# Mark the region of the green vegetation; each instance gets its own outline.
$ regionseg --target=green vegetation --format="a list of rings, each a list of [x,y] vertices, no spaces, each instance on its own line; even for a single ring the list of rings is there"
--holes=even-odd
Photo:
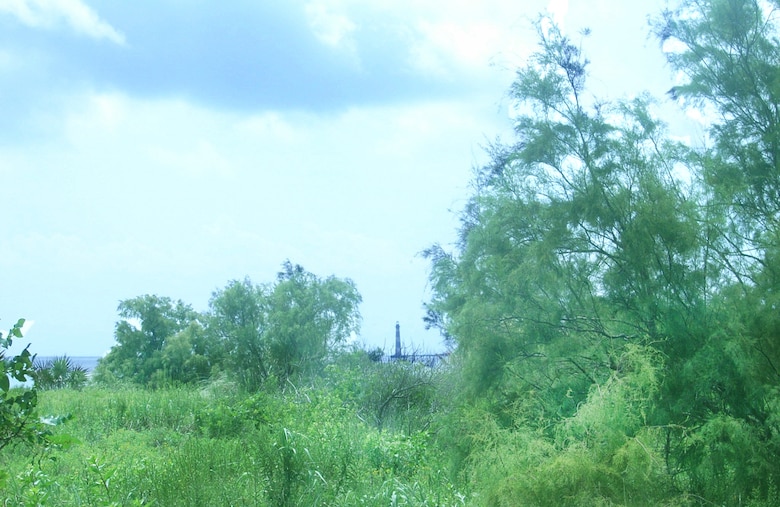
[[[33,361],[33,378],[35,387],[42,390],[67,388],[76,389],[82,388],[87,384],[88,378],[88,372],[84,367],[73,364],[72,359],[66,356],[61,356],[43,362]]]
[[[322,279],[287,261],[274,284],[256,285],[248,279],[231,281],[224,289],[213,292],[208,313],[200,314],[185,303],[154,295],[146,295],[120,302],[118,309],[121,320],[116,324],[115,336],[117,343],[99,364],[95,374],[96,380],[103,383],[124,382],[153,387],[196,383],[223,371],[247,388],[258,388],[271,377],[281,382],[320,371],[352,334],[359,330],[360,318],[358,308],[361,298],[352,281],[332,276]]]
[[[40,440],[43,434],[42,426],[37,423],[36,417],[37,393],[36,389],[22,389],[13,387],[12,381],[23,383],[33,379],[33,369],[32,356],[27,346],[19,353],[10,357],[6,356],[15,338],[22,338],[22,330],[25,320],[20,318],[7,333],[0,333],[0,365],[3,369],[0,373],[0,450],[19,440],[32,443]],[[0,487],[5,477],[0,474]]]
[[[52,416],[40,418],[37,411],[38,399],[38,390],[34,387],[26,387],[26,383],[35,379],[35,370],[33,364],[33,357],[29,351],[29,345],[20,352],[10,357],[6,355],[13,344],[14,339],[23,337],[22,330],[25,320],[20,318],[7,333],[0,332],[0,365],[3,369],[0,373],[0,451],[8,452],[7,449],[24,445],[44,452],[56,445],[61,445],[70,441],[70,437],[53,435],[52,429],[67,420],[67,416]],[[10,479],[9,468],[0,467],[0,492],[4,489]]]
[[[429,248],[433,294],[425,316],[456,348],[446,364],[435,368],[403,362],[381,363],[379,354],[345,346],[359,325],[360,295],[350,279],[320,278],[287,261],[272,285],[233,280],[212,295],[208,311],[200,314],[181,301],[149,295],[120,302],[115,347],[99,364],[93,382],[69,384],[67,364],[50,364],[34,375],[28,350],[5,364],[0,431],[0,466],[4,505],[569,505],[778,505],[780,490],[780,144],[780,38],[774,0],[685,0],[678,11],[663,12],[653,27],[662,44],[674,40],[668,63],[684,82],[670,90],[670,97],[711,117],[706,146],[694,148],[671,138],[648,96],[612,103],[587,93],[587,61],[580,48],[546,19],[538,22],[540,45],[513,85],[516,143],[491,146],[492,162],[475,173],[475,190],[462,214],[459,242],[451,252],[439,245]],[[72,420],[43,434],[36,414],[69,414]],[[10,388],[8,377],[37,379],[34,389]],[[19,323],[2,345],[21,335]]]
[[[664,12],[653,28],[663,44],[668,42],[670,67],[685,81],[669,91],[671,98],[712,118],[706,146],[693,148],[669,138],[664,124],[654,117],[651,97],[610,103],[587,92],[587,61],[577,44],[545,21],[539,24],[540,49],[519,72],[511,93],[516,103],[515,144],[492,146],[492,163],[476,172],[476,190],[463,213],[460,240],[453,252],[438,246],[429,249],[435,295],[428,307],[429,321],[439,325],[457,344],[454,361],[460,398],[453,410],[458,426],[447,445],[455,467],[485,505],[642,505],[646,504],[775,505],[780,484],[778,406],[780,371],[777,319],[780,136],[777,2],[742,0],[690,0],[677,11]]]
[[[441,452],[437,450],[430,429],[409,423],[420,415],[403,418],[407,405],[384,409],[400,422],[379,428],[366,416],[373,405],[362,381],[368,377],[371,385],[381,384],[386,370],[404,367],[370,362],[363,351],[345,352],[323,377],[284,391],[268,382],[263,389],[250,393],[227,381],[207,383],[199,387],[171,387],[154,390],[138,387],[88,387],[79,391],[64,388],[40,393],[40,413],[70,412],[72,420],[58,430],[80,441],[65,448],[39,450],[33,457],[26,446],[0,456],[0,467],[13,472],[4,492],[6,505],[159,505],[172,506],[255,505],[463,505],[467,503],[448,478]]]
[[[248,280],[231,282],[225,289],[214,293],[210,303],[211,310],[207,318],[209,333],[216,347],[222,347],[224,361],[223,368],[230,372],[246,386],[255,388],[272,376],[283,383],[288,379],[321,371],[327,361],[351,335],[359,330],[360,318],[358,308],[361,298],[353,282],[332,276],[322,279],[287,260],[274,285],[254,285]]]

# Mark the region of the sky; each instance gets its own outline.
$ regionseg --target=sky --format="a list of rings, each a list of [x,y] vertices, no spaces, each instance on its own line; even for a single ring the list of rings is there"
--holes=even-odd
[[[99,356],[110,350],[119,301],[149,293],[181,300],[204,312],[212,293],[238,278],[271,283],[286,259],[322,277],[352,278],[363,298],[360,343],[392,352],[396,321],[406,348],[437,353],[445,348],[437,331],[425,331],[423,303],[429,298],[428,263],[419,253],[436,242],[451,249],[457,234],[459,212],[470,194],[473,168],[486,162],[485,146],[496,139],[511,140],[508,92],[516,69],[537,46],[532,20],[548,12],[575,41],[583,27],[592,29],[582,46],[591,61],[591,90],[603,98],[625,98],[646,91],[661,99],[673,82],[657,42],[649,36],[648,16],[660,13],[664,1],[586,0],[369,0],[253,1],[159,0],[153,3],[88,0],[0,0],[0,247],[0,329],[7,329],[20,317],[29,319],[23,343],[40,355]]]

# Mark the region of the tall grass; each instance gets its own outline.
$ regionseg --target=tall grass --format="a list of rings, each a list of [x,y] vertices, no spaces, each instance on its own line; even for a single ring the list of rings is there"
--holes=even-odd
[[[37,452],[33,457],[23,445],[0,457],[0,465],[10,473],[6,491],[0,493],[4,505],[146,505],[169,506],[254,505],[464,505],[463,497],[446,478],[439,465],[442,460],[424,432],[412,436],[378,429],[360,418],[350,405],[327,389],[299,388],[295,390],[239,394],[234,390],[211,386],[204,389],[167,389],[151,391],[141,389],[88,387],[80,391],[65,389],[41,393],[40,414],[72,414],[72,419],[56,431],[65,432],[79,441],[68,447]]]
[[[136,431],[170,429],[182,434],[190,433],[196,430],[195,420],[196,414],[206,409],[208,402],[197,390],[181,388],[155,391],[126,387],[103,389],[93,387],[82,391],[64,390],[43,393],[40,398],[39,411],[44,414],[59,414],[70,413],[76,421],[65,430],[78,438],[93,439],[120,429]]]

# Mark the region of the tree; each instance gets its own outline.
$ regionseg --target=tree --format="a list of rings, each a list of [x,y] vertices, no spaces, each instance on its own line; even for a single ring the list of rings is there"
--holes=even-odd
[[[121,320],[115,326],[116,343],[105,357],[101,358],[96,369],[97,380],[113,378],[141,384],[148,384],[155,373],[164,369],[163,358],[163,350],[172,338],[198,320],[199,316],[191,307],[179,300],[175,302],[169,298],[152,295],[145,295],[119,302],[118,311]]]
[[[162,351],[161,359],[162,369],[153,374],[152,379],[156,384],[163,385],[171,383],[178,384],[188,384],[206,380],[210,377],[213,368],[221,363],[221,351],[208,336],[205,329],[199,321],[193,321],[186,328],[167,339]]]
[[[511,94],[520,113],[514,120],[517,140],[512,146],[491,146],[492,162],[475,174],[475,192],[465,208],[456,254],[435,246],[426,253],[431,260],[434,297],[428,307],[458,344],[456,355],[463,365],[467,391],[476,399],[489,400],[496,412],[507,412],[506,424],[521,414],[546,426],[549,417],[571,415],[586,398],[592,385],[609,379],[627,343],[654,345],[671,351],[695,335],[706,280],[699,263],[702,252],[697,203],[674,173],[677,166],[685,161],[686,149],[666,138],[664,125],[650,115],[650,98],[644,97],[628,102],[606,103],[586,95],[587,62],[576,45],[545,20],[539,23],[540,48],[527,67],[519,70]]]
[[[258,386],[268,377],[270,369],[270,361],[266,336],[267,329],[269,288],[261,285],[254,285],[248,277],[241,281],[235,280],[229,282],[225,288],[214,292],[209,303],[208,330],[222,346],[225,356],[225,367],[235,375],[245,386]]]
[[[763,2],[756,0],[685,0],[676,11],[667,10],[655,24],[655,32],[662,43],[675,42],[674,49],[665,53],[672,69],[683,77],[684,81],[670,90],[670,95],[687,107],[702,110],[709,121],[709,132],[712,143],[702,154],[703,182],[709,191],[708,207],[728,219],[718,231],[723,242],[720,247],[723,263],[740,279],[750,278],[750,269],[763,265],[762,252],[778,247],[777,231],[780,214],[780,174],[777,169],[780,162],[780,88],[776,85],[780,79],[780,54],[778,44],[777,2]]]
[[[698,152],[698,165],[712,262],[723,275],[715,286],[712,308],[716,324],[699,350],[690,356],[679,382],[697,403],[682,396],[681,404],[697,408],[686,416],[696,429],[680,440],[680,468],[696,493],[719,502],[733,502],[735,494],[745,496],[750,492],[764,498],[772,497],[772,489],[780,480],[776,467],[768,467],[780,454],[780,443],[776,438],[780,393],[777,388],[780,377],[780,325],[776,316],[780,283],[780,134],[780,41],[776,1],[738,0],[684,0],[678,9],[666,11],[654,25],[659,40],[673,49],[666,53],[671,67],[684,80],[669,93],[686,107],[700,110],[709,121],[709,143]],[[745,447],[756,451],[749,456],[742,454]]]
[[[269,296],[269,316],[268,323],[269,353],[279,377],[285,379],[300,373],[313,373],[321,368],[325,360],[351,336],[359,331],[360,319],[358,307],[362,299],[352,281],[331,276],[324,279],[304,270],[300,265],[294,265],[288,260],[283,265],[283,270],[277,275],[277,282]]]
[[[780,143],[780,44],[775,1],[739,0],[682,0],[680,10],[665,12],[654,27],[662,42],[676,41],[668,55],[672,68],[687,79],[669,93],[713,118],[707,146],[697,150],[670,141],[662,124],[650,114],[651,99],[606,103],[586,95],[587,62],[576,45],[546,20],[539,22],[540,49],[517,75],[514,86],[516,143],[491,147],[492,163],[476,172],[474,194],[463,213],[459,242],[452,253],[437,245],[429,249],[434,296],[428,307],[428,321],[443,328],[457,344],[455,358],[465,395],[455,402],[460,440],[455,446],[475,464],[475,481],[490,484],[487,503],[548,503],[552,498],[611,503],[642,501],[642,489],[658,483],[653,501],[715,504],[772,503],[777,493],[780,419],[780,320],[777,315],[780,274]],[[521,458],[507,462],[496,460],[496,448]],[[544,475],[566,480],[536,480]]]
[[[209,328],[223,343],[226,356],[226,366],[247,386],[256,387],[272,374],[282,381],[299,374],[309,374],[321,369],[326,359],[352,334],[358,332],[360,320],[358,309],[361,298],[353,282],[332,276],[322,279],[287,260],[274,285],[255,285],[247,278],[242,281],[231,281],[225,289],[215,292],[210,302]]]
[[[700,164],[707,210],[711,218],[708,223],[714,257],[727,275],[720,283],[723,288],[733,285],[739,289],[732,294],[751,299],[759,304],[750,311],[764,307],[780,285],[780,130],[780,44],[776,11],[778,2],[760,2],[756,0],[703,0],[683,2],[676,11],[666,11],[655,25],[656,34],[663,43],[674,41],[676,50],[666,52],[671,68],[686,79],[669,93],[687,107],[705,111],[711,121],[708,132],[712,143],[701,150]],[[780,365],[780,354],[774,344],[757,344],[767,365]],[[766,381],[777,382],[777,366],[770,366],[770,376]]]

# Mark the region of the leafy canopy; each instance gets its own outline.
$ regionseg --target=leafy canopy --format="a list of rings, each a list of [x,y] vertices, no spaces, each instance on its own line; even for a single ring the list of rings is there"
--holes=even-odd
[[[321,370],[326,362],[351,336],[359,331],[360,319],[358,308],[362,299],[353,281],[332,276],[323,279],[287,261],[274,284],[254,285],[248,278],[241,281],[231,281],[224,289],[214,293],[210,302],[210,327],[225,347],[226,367],[248,385],[258,385],[271,376],[284,380],[297,375],[314,373]]]
[[[473,193],[461,215],[459,242],[450,251],[437,244],[428,250],[433,291],[426,318],[458,346],[454,355],[460,394],[452,404],[458,437],[451,436],[455,457],[489,505],[667,503],[770,504],[780,482],[778,425],[780,353],[777,311],[780,282],[780,87],[780,44],[777,1],[737,0],[683,0],[677,10],[663,12],[653,28],[666,49],[671,67],[683,80],[669,95],[711,120],[706,147],[693,148],[670,139],[663,123],[654,117],[652,97],[608,102],[587,93],[588,63],[578,44],[545,19],[538,21],[539,48],[518,73],[513,87],[515,142],[490,146],[491,163],[475,171]]]

